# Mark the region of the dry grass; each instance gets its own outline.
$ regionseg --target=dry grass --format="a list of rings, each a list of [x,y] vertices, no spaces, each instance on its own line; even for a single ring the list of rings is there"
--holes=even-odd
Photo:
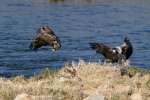
[[[134,74],[131,78],[127,73],[127,75],[121,76],[119,68],[116,68],[111,65],[103,65],[96,63],[87,63],[83,61],[80,61],[77,65],[77,63],[70,64],[72,65],[67,65],[58,71],[51,71],[47,69],[40,74],[40,75],[29,78],[28,79],[20,76],[10,79],[0,78],[0,100],[13,100],[18,94],[25,93],[32,97],[33,100],[82,100],[89,96],[90,95],[95,93],[98,94],[105,96],[105,100],[129,100],[132,98],[132,94],[139,94],[141,95],[143,100],[149,100],[150,98],[150,73],[138,72],[134,71],[133,70]]]

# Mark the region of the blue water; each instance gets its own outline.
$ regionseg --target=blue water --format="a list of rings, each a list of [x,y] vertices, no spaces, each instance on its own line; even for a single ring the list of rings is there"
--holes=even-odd
[[[150,69],[150,5],[150,1],[148,0],[110,0],[81,0],[74,0],[72,3],[71,0],[66,0],[66,2],[52,2],[52,0],[4,0],[0,0],[0,64],[0,74],[5,76],[22,75],[29,76],[37,73],[43,69],[47,67],[54,69],[62,67],[66,62],[77,61],[79,59],[83,59],[87,61],[98,61],[101,59],[101,55],[96,54],[95,51],[90,49],[88,43],[95,41],[102,42],[112,46],[120,45],[122,43],[125,36],[128,36],[133,44],[134,48],[134,52],[130,60],[131,64],[142,68],[146,68]],[[32,39],[36,34],[36,30],[42,25],[48,25],[54,30],[56,34],[60,39],[62,43],[62,48],[56,52],[52,52],[48,47],[44,47],[38,50],[37,52],[29,50],[29,45]]]

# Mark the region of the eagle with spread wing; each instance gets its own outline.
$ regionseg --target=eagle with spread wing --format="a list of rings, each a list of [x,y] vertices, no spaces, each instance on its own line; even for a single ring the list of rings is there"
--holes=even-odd
[[[59,39],[55,34],[53,30],[49,27],[48,26],[45,26],[41,27],[38,29],[36,37],[33,39],[30,45],[30,49],[36,50],[41,47],[44,46],[51,46],[53,51],[59,50],[61,48],[61,44]]]
[[[118,62],[122,60],[126,60],[125,61],[132,55],[133,51],[133,47],[130,41],[126,36],[124,39],[124,43],[120,46],[118,46],[114,48],[112,48],[102,43],[89,43],[91,48],[95,50],[96,50],[96,52],[101,54],[106,58],[104,59],[108,59],[113,63]]]

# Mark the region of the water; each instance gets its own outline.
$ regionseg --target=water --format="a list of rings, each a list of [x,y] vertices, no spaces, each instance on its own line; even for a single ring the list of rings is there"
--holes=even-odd
[[[22,75],[29,76],[39,72],[43,69],[47,67],[55,69],[59,68],[65,64],[65,62],[78,61],[78,59],[83,59],[87,61],[98,61],[101,59],[101,55],[96,54],[95,51],[90,49],[88,43],[93,41],[102,42],[112,46],[120,45],[122,43],[125,36],[128,36],[133,44],[134,48],[134,52],[130,60],[132,65],[144,68],[150,68],[150,5],[150,1],[148,0],[110,0],[83,0],[83,3],[79,0],[74,0],[72,3],[71,0],[53,2],[53,0],[5,0],[1,0],[0,7],[0,74],[5,76]],[[29,50],[29,45],[32,39],[36,34],[36,30],[42,25],[47,25],[51,27],[55,32],[62,42],[62,49],[56,52],[52,52],[48,47],[44,47],[40,49],[36,52]]]

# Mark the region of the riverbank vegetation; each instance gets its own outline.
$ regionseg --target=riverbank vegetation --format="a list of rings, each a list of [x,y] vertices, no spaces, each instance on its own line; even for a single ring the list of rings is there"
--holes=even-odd
[[[97,98],[99,97],[104,99],[105,100],[138,100],[150,100],[150,72],[146,70],[142,70],[134,67],[124,68],[120,70],[120,66],[116,66],[108,64],[104,65],[102,65],[98,63],[92,63],[81,61],[78,63],[66,64],[62,69],[55,71],[54,71],[47,69],[41,72],[41,74],[28,78],[22,77],[24,76],[19,76],[12,78],[7,79],[2,77],[0,79],[0,100],[23,100],[24,99],[18,99],[20,95],[24,97],[21,98],[27,98],[25,100],[89,100],[94,97]]]

